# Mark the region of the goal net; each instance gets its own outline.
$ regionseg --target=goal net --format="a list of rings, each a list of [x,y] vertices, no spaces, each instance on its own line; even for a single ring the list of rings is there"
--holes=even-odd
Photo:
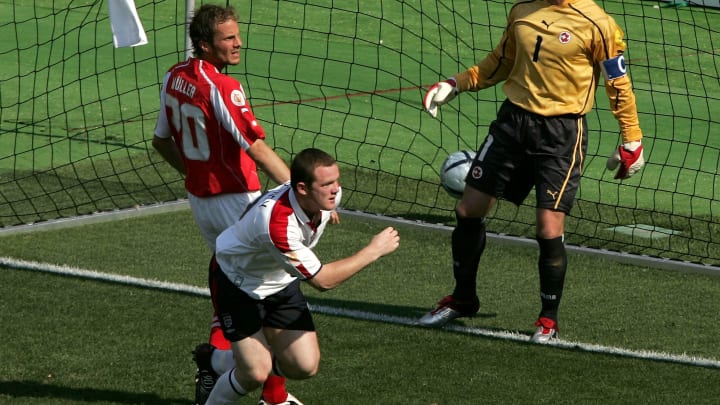
[[[243,83],[255,113],[268,134],[268,142],[288,161],[302,148],[317,146],[336,156],[343,169],[344,209],[433,223],[452,224],[455,201],[440,188],[438,172],[444,157],[457,150],[478,148],[504,96],[499,87],[462,95],[440,109],[441,121],[422,111],[421,98],[428,86],[471,65],[489,52],[501,36],[512,1],[398,1],[271,0],[232,2],[239,14],[244,45],[241,64],[227,71]],[[186,197],[181,177],[154,152],[150,143],[159,106],[158,95],[163,75],[171,65],[185,58],[185,4],[167,0],[135,0],[149,44],[130,48],[114,48],[106,2],[98,0],[10,0],[0,15],[0,145],[0,228],[181,200]],[[601,88],[594,109],[588,116],[589,144],[578,201],[567,221],[566,239],[569,244],[720,266],[720,181],[717,175],[720,156],[720,122],[712,115],[720,110],[720,12],[709,4],[634,0],[598,1],[625,30],[628,49],[626,59],[636,94],[648,165],[630,180],[616,182],[605,168],[605,160],[619,143],[618,127]],[[535,219],[532,196],[520,208],[501,201],[487,224],[491,232],[532,238]]]

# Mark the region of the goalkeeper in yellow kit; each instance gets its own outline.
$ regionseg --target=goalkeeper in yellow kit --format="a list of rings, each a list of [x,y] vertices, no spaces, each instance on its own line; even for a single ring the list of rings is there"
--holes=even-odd
[[[439,106],[448,102],[461,92],[484,89],[502,82],[507,99],[503,102],[484,142],[479,148],[466,180],[465,192],[456,207],[457,225],[452,234],[453,273],[455,280],[454,291],[439,302],[438,307],[418,320],[421,325],[439,327],[458,317],[474,315],[479,309],[476,284],[479,261],[486,243],[485,220],[499,197],[520,205],[534,186],[536,197],[536,237],[539,247],[539,269],[541,308],[531,341],[545,343],[558,336],[558,309],[563,290],[567,261],[564,239],[564,220],[572,207],[579,184],[587,146],[586,114],[592,109],[599,81],[604,79],[611,110],[620,125],[622,143],[607,161],[609,170],[618,169],[615,178],[626,179],[642,168],[644,161],[635,98],[625,66],[623,32],[606,12],[591,0],[520,0],[509,11],[507,26],[501,40],[489,55],[468,69],[432,86],[424,97],[423,104],[428,113],[436,118]]]

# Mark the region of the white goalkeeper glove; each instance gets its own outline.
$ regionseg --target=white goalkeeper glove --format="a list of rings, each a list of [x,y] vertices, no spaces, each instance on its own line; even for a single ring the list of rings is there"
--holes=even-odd
[[[433,117],[437,117],[438,106],[445,104],[453,99],[458,93],[457,84],[455,79],[451,77],[444,81],[439,82],[430,87],[423,100],[423,104],[426,111]]]
[[[617,148],[613,154],[613,155],[608,158],[606,166],[608,170],[614,170],[620,165],[614,178],[617,179],[626,179],[630,177],[640,170],[644,166],[645,162],[643,154],[643,148],[640,141],[633,141],[625,143]]]

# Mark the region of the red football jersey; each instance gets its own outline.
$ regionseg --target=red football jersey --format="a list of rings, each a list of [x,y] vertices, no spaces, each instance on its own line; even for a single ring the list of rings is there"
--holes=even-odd
[[[218,71],[215,66],[201,59],[191,58],[177,64],[168,71],[164,78],[161,93],[161,105],[155,135],[162,138],[173,137],[183,156],[186,172],[185,187],[191,194],[202,197],[225,193],[235,193],[260,190],[261,186],[257,173],[256,163],[245,151],[257,140],[265,138],[265,132],[258,123],[247,101],[242,85],[235,79]]]

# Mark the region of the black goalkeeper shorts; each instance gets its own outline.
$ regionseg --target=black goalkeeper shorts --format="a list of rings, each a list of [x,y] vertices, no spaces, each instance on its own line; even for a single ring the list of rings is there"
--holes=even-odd
[[[473,188],[520,205],[535,186],[536,196],[536,207],[560,211],[569,213],[573,205],[575,196],[578,188],[587,147],[587,132],[585,116],[569,115],[545,117],[527,111],[506,100],[502,105],[495,120],[491,123],[488,136],[480,147],[465,182]]]

